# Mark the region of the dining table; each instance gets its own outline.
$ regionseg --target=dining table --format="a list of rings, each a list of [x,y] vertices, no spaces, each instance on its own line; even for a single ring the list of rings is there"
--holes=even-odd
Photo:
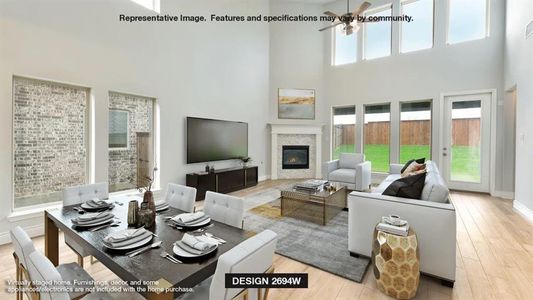
[[[59,230],[86,249],[89,254],[93,256],[137,292],[147,299],[174,299],[208,278],[214,274],[219,257],[246,239],[245,230],[211,220],[212,226],[205,230],[213,235],[225,241],[211,255],[198,259],[188,260],[175,256],[184,263],[175,264],[160,256],[162,250],[173,255],[173,244],[184,236],[187,230],[179,230],[172,227],[166,222],[166,218],[185,212],[175,208],[171,207],[157,214],[155,224],[147,229],[155,235],[151,242],[162,241],[161,247],[149,251],[133,257],[126,256],[124,252],[109,250],[103,244],[103,239],[111,233],[127,229],[128,202],[133,200],[142,201],[139,196],[122,196],[118,197],[110,197],[108,201],[113,203],[114,207],[110,210],[120,222],[117,227],[108,227],[95,231],[91,231],[73,226],[72,219],[81,215],[78,211],[79,205],[64,206],[58,209],[45,209],[45,254],[56,267],[59,263]]]

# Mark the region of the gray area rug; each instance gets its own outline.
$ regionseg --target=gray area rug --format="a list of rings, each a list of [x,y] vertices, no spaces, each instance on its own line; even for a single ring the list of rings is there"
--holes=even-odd
[[[361,283],[370,261],[366,258],[357,258],[349,256],[348,245],[348,215],[347,211],[342,211],[325,226],[287,217],[280,217],[280,199],[274,200],[254,208],[246,212],[245,221],[245,231],[259,232],[266,229],[270,229],[278,234],[278,239],[276,253],[334,274]]]

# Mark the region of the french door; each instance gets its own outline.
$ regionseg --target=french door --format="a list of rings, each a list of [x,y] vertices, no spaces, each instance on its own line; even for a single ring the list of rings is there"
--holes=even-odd
[[[444,98],[443,138],[442,159],[442,173],[448,182],[449,188],[453,189],[482,192],[489,192],[490,186],[490,109],[491,93],[473,94],[448,96]]]

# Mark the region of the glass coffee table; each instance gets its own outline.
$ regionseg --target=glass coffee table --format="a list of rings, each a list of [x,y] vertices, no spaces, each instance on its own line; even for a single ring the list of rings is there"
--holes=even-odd
[[[297,189],[292,187],[281,190],[281,215],[312,222],[319,224],[324,225],[346,207],[347,190],[345,186],[339,185],[334,185],[335,190],[321,190],[315,192]]]

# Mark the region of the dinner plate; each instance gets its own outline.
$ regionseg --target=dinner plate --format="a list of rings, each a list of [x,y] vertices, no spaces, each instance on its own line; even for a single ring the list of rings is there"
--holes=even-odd
[[[180,223],[173,221],[172,222],[178,226],[181,227],[191,228],[196,227],[201,227],[206,225],[210,223],[211,222],[211,218],[209,216],[208,218],[198,223],[188,224],[184,223]]]
[[[119,247],[111,247],[111,246],[104,243],[102,244],[107,248],[113,250],[128,250],[140,247],[144,245],[149,243],[153,238],[153,235],[151,235],[146,238],[142,240],[137,242],[130,245]]]
[[[92,207],[90,206],[86,203],[82,203],[81,206],[82,209],[89,211],[94,211],[105,210],[109,209],[113,207],[111,203],[107,203],[109,204],[107,206],[97,207]]]
[[[188,252],[184,250],[178,246],[174,244],[173,247],[173,253],[177,255],[178,256],[186,258],[195,258],[205,256],[209,254],[210,254],[217,249],[218,249],[218,245],[217,245],[211,250],[205,253],[199,255]]]
[[[156,212],[162,211],[168,209],[169,207],[169,205],[168,204],[158,207],[156,207]]]
[[[99,225],[107,224],[108,223],[113,222],[113,216],[112,218],[108,218],[98,221],[94,223],[90,223],[80,224],[72,222],[73,225],[77,227],[87,228],[88,227],[93,227]]]

